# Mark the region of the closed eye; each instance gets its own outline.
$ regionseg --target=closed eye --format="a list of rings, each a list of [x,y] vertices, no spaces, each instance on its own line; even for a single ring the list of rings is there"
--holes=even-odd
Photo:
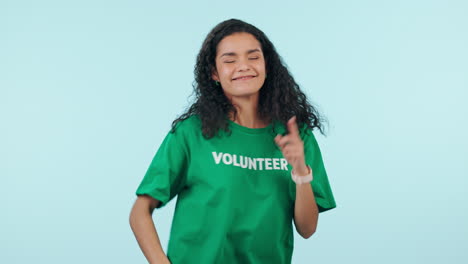
[[[260,58],[258,57],[251,57],[253,58],[249,58],[249,60],[256,60]],[[234,61],[225,61],[225,63],[232,63],[236,61]]]

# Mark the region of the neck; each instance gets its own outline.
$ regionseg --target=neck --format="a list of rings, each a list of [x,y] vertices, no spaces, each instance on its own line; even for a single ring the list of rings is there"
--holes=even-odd
[[[257,94],[244,97],[228,97],[231,102],[234,106],[237,112],[234,117],[234,113],[230,113],[229,116],[230,120],[242,126],[250,128],[261,128],[265,127],[269,124],[263,120],[259,117],[258,110],[258,92]]]

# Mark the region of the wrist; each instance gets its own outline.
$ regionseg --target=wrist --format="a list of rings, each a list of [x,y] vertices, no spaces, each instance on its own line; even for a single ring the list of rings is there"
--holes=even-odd
[[[293,181],[297,184],[302,184],[311,182],[313,179],[312,170],[309,165],[308,167],[307,165],[307,172],[303,174],[299,174],[294,170],[296,169],[291,170],[291,177]]]
[[[307,176],[309,173],[309,168],[305,163],[301,165],[293,168],[294,174],[297,176]]]

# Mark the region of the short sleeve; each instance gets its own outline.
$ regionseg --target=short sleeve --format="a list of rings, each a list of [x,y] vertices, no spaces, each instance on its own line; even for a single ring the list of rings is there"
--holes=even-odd
[[[319,146],[313,133],[310,129],[304,129],[302,134],[302,138],[304,143],[304,149],[306,164],[310,166],[312,170],[313,176],[313,180],[311,183],[314,194],[315,199],[320,213],[332,209],[336,207],[336,205],[327,174],[325,168]]]
[[[188,163],[187,147],[183,136],[178,129],[174,132],[169,132],[161,144],[144,176],[142,181],[136,191],[136,195],[148,195],[162,202],[158,208],[163,207],[179,193],[184,187],[186,180],[186,175]]]

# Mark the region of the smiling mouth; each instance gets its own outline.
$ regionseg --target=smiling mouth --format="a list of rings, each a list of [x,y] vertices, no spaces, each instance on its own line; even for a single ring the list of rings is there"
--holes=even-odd
[[[257,76],[245,76],[247,77],[243,77],[232,79],[235,81],[245,80],[249,80]]]

